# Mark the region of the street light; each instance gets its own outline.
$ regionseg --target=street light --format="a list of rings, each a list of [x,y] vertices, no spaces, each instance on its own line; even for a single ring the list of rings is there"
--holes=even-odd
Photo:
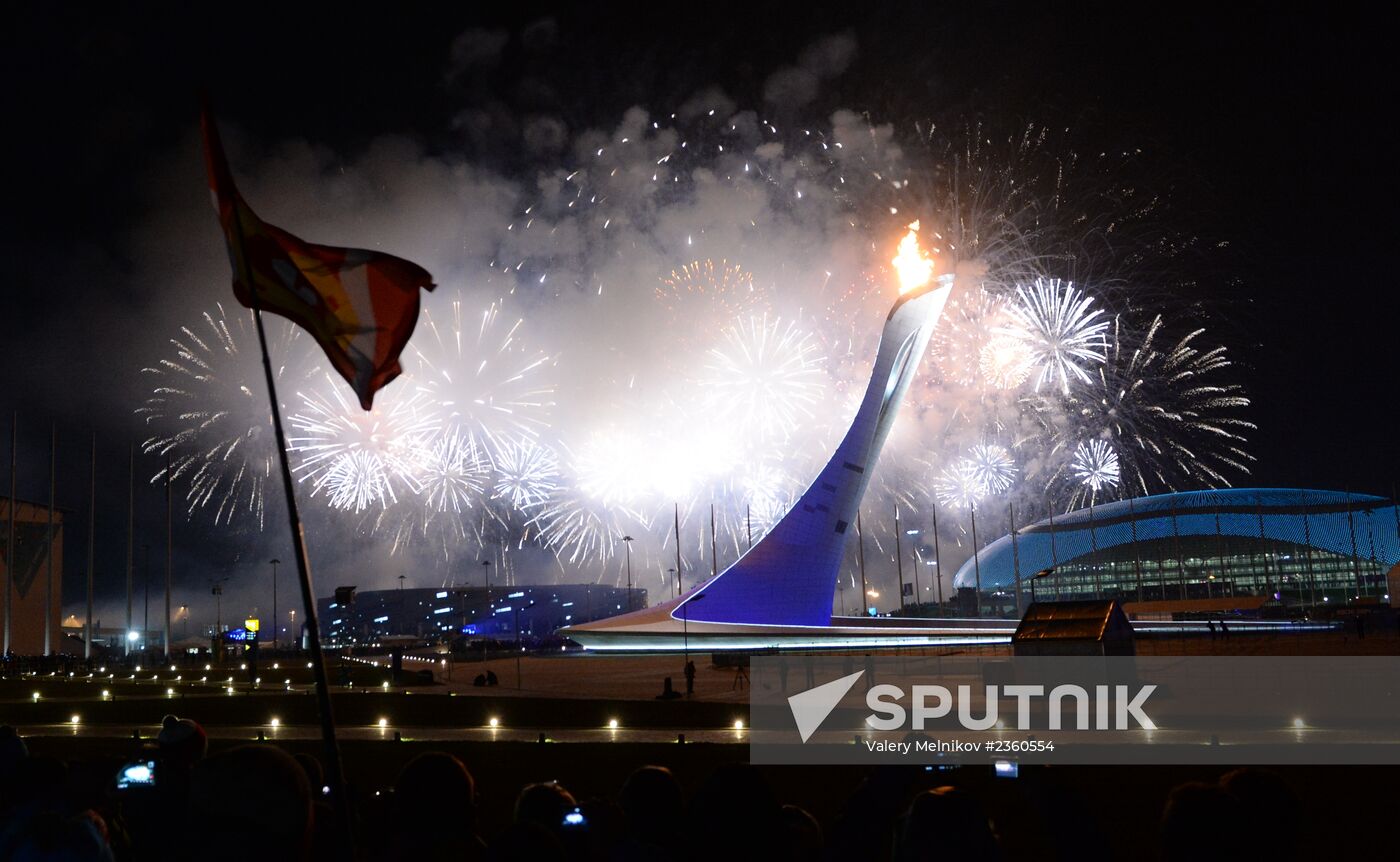
[[[521,610],[528,610],[536,605],[533,601],[523,607],[517,605],[512,608],[517,639],[516,659],[517,671],[517,690],[521,689],[522,685],[521,680],[521,654],[523,651],[523,643],[520,626],[519,615]]]
[[[630,558],[630,544],[634,539],[629,534],[622,537],[626,547],[626,565],[628,596],[628,609],[629,613],[633,609],[632,604],[632,578]]]
[[[277,568],[280,564],[280,560],[274,557],[270,562],[272,569],[273,599],[272,614],[273,629],[272,636],[272,649],[274,653],[276,652],[279,626],[279,621],[277,603]]]

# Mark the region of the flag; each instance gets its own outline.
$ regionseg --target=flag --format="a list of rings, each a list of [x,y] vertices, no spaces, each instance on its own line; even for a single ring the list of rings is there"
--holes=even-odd
[[[372,251],[312,244],[260,219],[244,201],[235,186],[212,116],[206,107],[201,118],[207,171],[214,202],[226,237],[233,273],[234,294],[242,305],[281,315],[309,332],[325,352],[332,366],[352,386],[364,410],[371,410],[374,394],[402,372],[399,356],[413,332],[419,312],[419,289],[433,290],[432,276],[418,265],[391,255]]]

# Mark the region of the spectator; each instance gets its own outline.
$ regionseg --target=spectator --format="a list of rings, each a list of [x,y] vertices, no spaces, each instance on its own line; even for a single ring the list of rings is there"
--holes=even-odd
[[[404,860],[431,859],[477,860],[485,857],[485,845],[477,834],[475,788],[474,780],[464,765],[454,756],[440,752],[427,752],[413,759],[401,771],[395,784],[390,829],[394,834],[392,858]]]
[[[627,860],[660,860],[677,858],[677,845],[680,840],[684,810],[684,802],[680,787],[670,770],[659,766],[644,766],[632,772],[621,789],[621,803],[626,823],[626,836],[619,858]]]
[[[1245,824],[1241,822],[1241,808],[1236,799],[1217,784],[1193,782],[1178,786],[1171,791],[1162,817],[1160,837],[1160,858],[1165,862],[1183,862],[1190,859],[1199,862],[1222,862],[1253,856],[1240,836]]]
[[[1248,832],[1253,851],[1272,862],[1286,862],[1297,858],[1302,839],[1305,810],[1290,786],[1277,773],[1255,768],[1242,768],[1228,773],[1220,779],[1220,786],[1239,802],[1241,813],[1241,822]]]
[[[999,845],[988,816],[980,803],[968,793],[952,786],[944,786],[917,794],[897,827],[894,859],[898,862],[931,862],[936,859],[948,859],[963,862],[991,862],[1000,858]]]
[[[780,856],[781,809],[771,789],[758,770],[748,764],[725,764],[715,770],[700,787],[690,805],[685,829],[681,832],[688,857],[697,860],[730,859],[770,860]]]
[[[200,862],[240,862],[248,857],[250,848],[257,848],[257,857],[265,862],[297,862],[308,858],[312,833],[312,798],[306,774],[293,758],[274,746],[253,744],[239,747],[204,761],[194,772],[189,801],[189,829],[186,847],[197,847]]]

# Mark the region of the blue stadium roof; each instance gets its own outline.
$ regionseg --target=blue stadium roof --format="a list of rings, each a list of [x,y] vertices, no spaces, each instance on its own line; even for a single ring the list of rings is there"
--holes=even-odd
[[[1379,562],[1385,570],[1400,562],[1400,524],[1396,503],[1381,497],[1313,489],[1223,489],[1172,493],[1096,505],[1017,528],[1014,544],[1010,534],[987,545],[960,567],[953,581],[957,587],[973,587],[978,567],[983,589],[1015,584],[1017,573],[1024,580],[1045,569],[1121,545],[1164,538],[1217,535],[1268,539]]]

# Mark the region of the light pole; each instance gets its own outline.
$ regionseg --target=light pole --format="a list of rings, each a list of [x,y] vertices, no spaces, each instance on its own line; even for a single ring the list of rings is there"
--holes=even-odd
[[[705,594],[701,593],[694,596],[682,603],[681,607],[683,619],[683,645],[685,665],[689,666],[688,643],[688,604],[691,602],[697,602],[705,598]]]
[[[914,614],[918,614],[917,606],[921,603],[921,596],[918,573],[922,559],[918,541],[921,531],[917,529],[910,529],[905,531],[905,535],[909,536],[911,540],[911,549],[913,556],[912,564],[913,576],[913,589],[915,610]]]
[[[528,610],[536,605],[533,601],[523,607],[517,606],[513,608],[514,621],[517,639],[516,661],[517,671],[517,690],[521,689],[522,685],[521,680],[521,654],[524,650],[520,626],[519,615],[521,610]]]
[[[1036,592],[1036,582],[1040,579],[1051,575],[1055,572],[1053,567],[1040,570],[1033,575],[1031,579],[1031,599],[1033,604],[1037,601]]]
[[[277,649],[279,623],[277,593],[277,569],[281,561],[274,557],[270,562],[272,569],[273,599],[272,614],[272,651],[275,653]]]
[[[218,660],[222,661],[223,657],[222,641],[221,606],[223,589],[222,584],[227,578],[214,581],[210,593],[216,597],[216,621],[215,634],[216,652]]]
[[[481,566],[483,567],[484,579],[484,585],[487,593],[488,603],[488,608],[490,604],[490,593],[489,572],[489,568],[491,564],[491,560],[481,560]]]
[[[674,598],[677,594],[676,587],[678,582],[674,577],[677,570],[674,568],[668,568],[667,571],[668,575]]]
[[[634,539],[629,534],[622,537],[626,547],[626,567],[628,598],[628,612],[632,611],[633,607],[632,598],[632,577],[630,551],[630,544]]]

